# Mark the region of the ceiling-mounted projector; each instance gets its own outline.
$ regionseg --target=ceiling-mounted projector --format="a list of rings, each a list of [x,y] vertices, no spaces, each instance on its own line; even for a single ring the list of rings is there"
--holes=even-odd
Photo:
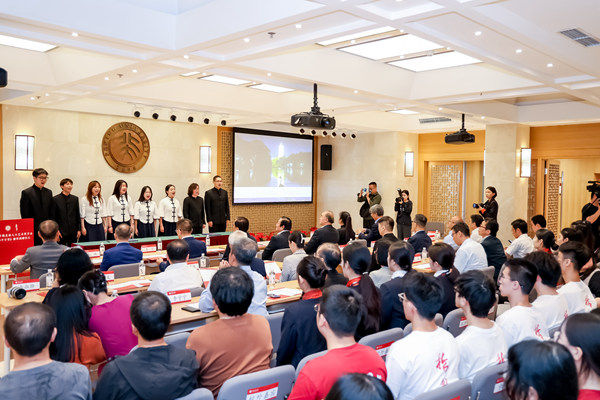
[[[462,127],[459,131],[445,135],[445,143],[450,144],[458,144],[475,143],[475,136],[467,132],[465,128],[465,114],[462,114]]]
[[[335,118],[321,113],[317,103],[317,84],[315,83],[313,87],[314,93],[314,103],[310,111],[297,114],[291,116],[291,125],[295,127],[307,127],[311,128],[334,129],[336,124],[335,122]]]

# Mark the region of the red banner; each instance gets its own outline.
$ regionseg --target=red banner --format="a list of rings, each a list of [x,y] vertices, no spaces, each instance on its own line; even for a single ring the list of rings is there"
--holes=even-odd
[[[12,259],[16,256],[25,254],[26,249],[34,245],[34,238],[33,219],[29,218],[27,219],[0,220],[0,264],[9,264]]]

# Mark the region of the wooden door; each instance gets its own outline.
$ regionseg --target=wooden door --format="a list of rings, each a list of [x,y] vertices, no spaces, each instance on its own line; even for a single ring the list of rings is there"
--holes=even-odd
[[[427,187],[427,216],[429,221],[446,223],[453,215],[462,215],[463,169],[463,161],[456,161],[452,162],[428,162]]]
[[[544,214],[547,221],[547,228],[554,232],[559,232],[560,228],[560,212],[561,200],[560,187],[561,181],[560,160],[546,160],[544,186]]]

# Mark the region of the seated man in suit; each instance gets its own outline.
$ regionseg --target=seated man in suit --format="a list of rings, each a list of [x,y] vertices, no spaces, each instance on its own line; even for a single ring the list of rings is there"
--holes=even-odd
[[[501,241],[496,236],[499,229],[499,226],[496,220],[492,219],[486,219],[481,224],[479,228],[479,233],[482,238],[481,244],[483,247],[486,254],[488,266],[494,266],[495,269],[494,274],[494,282],[498,282],[497,281],[502,265],[506,262],[507,258]]]
[[[415,273],[412,267],[415,251],[409,243],[402,241],[398,241],[391,245],[388,252],[388,266],[392,274],[392,280],[382,284],[380,288],[382,310],[381,315],[382,323],[379,330],[385,330],[398,327],[403,328],[409,323],[405,316],[402,303],[398,296],[401,293],[405,292],[405,277]]]
[[[186,289],[198,288],[203,286],[203,280],[199,270],[195,267],[186,263],[189,258],[189,247],[186,241],[181,239],[177,239],[170,242],[167,247],[167,259],[170,265],[162,272],[155,276],[148,289],[148,291],[154,290],[165,294],[170,291]]]
[[[106,271],[111,267],[115,265],[128,264],[136,263],[142,261],[143,257],[142,251],[130,245],[129,240],[131,236],[131,227],[126,224],[120,224],[114,229],[114,234],[117,244],[116,246],[105,251],[100,267],[101,271]]]
[[[408,239],[408,243],[412,245],[416,253],[422,252],[424,247],[427,251],[433,242],[425,230],[427,222],[427,217],[422,214],[416,214],[413,219],[413,235]]]
[[[380,263],[378,262],[377,251],[382,242],[387,242],[392,243],[400,240],[394,235],[393,231],[395,222],[391,217],[387,216],[382,216],[379,220],[377,225],[381,238],[376,241],[373,247],[371,265],[369,269],[369,272],[378,270],[380,267]]]
[[[64,251],[68,249],[66,246],[58,244],[59,236],[59,228],[57,222],[50,220],[46,220],[40,224],[38,234],[43,243],[42,245],[34,246],[27,249],[25,255],[15,257],[10,263],[10,268],[14,273],[18,273],[22,272],[30,267],[30,279],[38,279],[42,274],[47,273],[49,269],[54,270],[59,257]]]
[[[339,239],[339,232],[333,227],[334,219],[334,215],[332,211],[323,211],[320,216],[319,222],[322,227],[316,230],[304,248],[306,253],[310,255],[313,255],[321,244],[328,242],[337,244]]]
[[[372,242],[374,242],[381,238],[378,227],[378,223],[380,219],[383,215],[384,211],[383,207],[379,204],[375,204],[369,209],[371,216],[374,220],[373,226],[369,229],[363,229],[359,235],[359,239],[363,239],[367,240],[367,246],[370,247]]]
[[[256,242],[256,238],[249,234],[248,235],[249,225],[249,220],[245,217],[241,216],[236,218],[234,222],[234,231],[241,231],[247,234],[247,238],[248,237]],[[228,260],[230,252],[230,247],[229,243],[228,243],[223,254],[222,260]]]
[[[183,239],[188,243],[189,249],[189,259],[200,257],[207,252],[206,244],[202,241],[196,239],[192,235],[193,226],[191,220],[185,218],[178,221],[176,225],[176,232],[179,239]],[[164,271],[169,265],[169,261],[163,261],[162,258],[159,258],[155,261],[159,264],[160,272]]]
[[[262,256],[262,260],[272,260],[273,254],[276,250],[282,249],[289,248],[288,240],[292,226],[292,223],[290,218],[283,216],[277,221],[275,229],[277,233],[272,237],[269,243],[264,250]]]

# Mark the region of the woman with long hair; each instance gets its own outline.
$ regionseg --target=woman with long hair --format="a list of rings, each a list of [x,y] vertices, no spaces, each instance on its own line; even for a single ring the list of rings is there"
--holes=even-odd
[[[206,223],[205,220],[204,201],[200,193],[199,185],[196,182],[189,185],[187,193],[188,195],[183,202],[183,217],[188,219],[192,222],[193,234],[201,234]]]
[[[292,231],[288,238],[288,244],[292,254],[287,256],[283,259],[282,266],[281,282],[295,280],[297,277],[297,267],[300,261],[307,255],[304,249],[305,242],[302,233],[299,231]]]
[[[183,218],[182,210],[179,201],[175,198],[176,190],[174,185],[168,184],[165,188],[165,192],[166,196],[158,203],[159,221],[159,236],[176,236],[176,223]]]
[[[339,219],[340,227],[338,230],[339,236],[338,245],[344,245],[355,238],[356,234],[353,229],[352,224],[352,220],[349,212],[345,211],[341,211],[339,215]]]
[[[152,189],[148,186],[144,186],[141,191],[138,200],[135,204],[134,209],[135,236],[139,238],[151,237],[155,237],[159,218],[158,213],[157,205],[152,199],[153,194]]]
[[[396,198],[394,209],[397,213],[396,219],[397,229],[397,237],[401,240],[411,237],[411,229],[412,223],[411,216],[413,205],[412,201],[410,199],[408,190],[400,190],[400,197]]]
[[[60,286],[67,285],[72,285],[76,286],[80,277],[86,273],[86,272],[94,270],[94,266],[88,254],[81,247],[73,247],[64,251],[60,256],[56,264],[54,285],[46,294],[43,301],[43,303],[47,305],[53,295]]]
[[[484,194],[486,198],[486,202],[478,204],[476,202],[473,206],[477,209],[484,219],[490,218],[496,220],[497,220],[498,208],[498,204],[496,200],[497,194],[496,188],[492,186],[488,186],[485,190]]]
[[[554,233],[547,229],[543,228],[536,231],[533,241],[534,249],[538,251],[542,251],[551,254],[558,249],[558,245],[556,244],[555,237]]]
[[[127,192],[128,188],[127,182],[121,179],[116,181],[112,194],[107,201],[108,223],[108,240],[114,240],[114,229],[120,224],[124,223],[130,226],[133,226],[134,214],[134,206],[130,196]]]
[[[85,237],[84,241],[102,241],[106,240],[106,235],[108,226],[107,217],[108,215],[104,201],[101,194],[101,184],[97,181],[93,180],[88,185],[86,195],[80,198],[80,206],[81,228],[82,236]]]

